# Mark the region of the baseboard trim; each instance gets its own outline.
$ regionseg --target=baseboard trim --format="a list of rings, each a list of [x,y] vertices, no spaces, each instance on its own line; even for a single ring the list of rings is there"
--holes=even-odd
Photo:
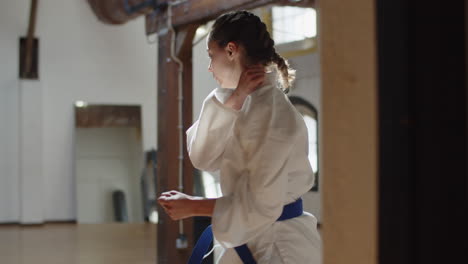
[[[77,220],[73,220],[48,220],[44,222],[36,223],[29,223],[11,222],[0,222],[0,226],[40,226],[50,224],[76,224],[77,222]]]

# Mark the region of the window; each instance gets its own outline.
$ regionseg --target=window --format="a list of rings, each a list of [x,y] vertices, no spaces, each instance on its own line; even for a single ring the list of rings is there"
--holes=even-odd
[[[290,99],[291,102],[302,115],[306,124],[308,132],[309,153],[308,157],[315,176],[315,183],[311,190],[314,191],[318,191],[318,115],[317,111],[314,106],[305,100],[299,97],[291,96]]]
[[[208,198],[217,198],[222,196],[219,179],[219,172],[211,172],[203,171],[195,168],[194,173],[194,179],[193,177],[194,185],[193,194],[196,196],[202,196]]]
[[[283,7],[272,7],[271,11],[272,21],[272,33],[276,44],[288,43],[314,37],[317,35],[316,11],[312,8],[292,7],[287,6]]]
[[[210,173],[205,171],[201,171],[202,179],[204,190],[204,196],[207,198],[217,198],[222,196],[221,190],[219,182],[219,175],[213,174],[215,173]]]
[[[317,35],[317,14],[315,9],[310,7],[273,6],[258,9],[257,12],[265,23],[275,43],[276,51],[282,56],[288,59],[293,57],[305,55],[316,52],[318,48]]]

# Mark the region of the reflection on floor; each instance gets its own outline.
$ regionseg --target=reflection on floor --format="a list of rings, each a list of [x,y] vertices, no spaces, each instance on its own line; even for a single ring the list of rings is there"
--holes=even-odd
[[[0,225],[0,264],[7,264],[112,264],[156,264],[156,234],[157,226],[153,224],[47,224],[39,226],[32,226]]]

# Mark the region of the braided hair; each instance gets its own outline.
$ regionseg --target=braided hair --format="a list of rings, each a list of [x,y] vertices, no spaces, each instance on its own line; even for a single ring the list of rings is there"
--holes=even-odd
[[[217,18],[211,30],[209,37],[209,41],[215,41],[222,49],[230,42],[234,42],[243,45],[247,56],[251,63],[257,64],[261,64],[265,66],[276,66],[276,70],[280,73],[280,77],[279,81],[285,93],[289,91],[295,78],[295,71],[289,65],[287,61],[276,52],[274,45],[274,41],[267,30],[265,23],[262,22],[259,17],[252,13],[247,11],[235,11],[226,13]]]

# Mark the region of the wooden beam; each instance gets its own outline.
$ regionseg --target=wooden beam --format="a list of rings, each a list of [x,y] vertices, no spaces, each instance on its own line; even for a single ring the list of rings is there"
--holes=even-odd
[[[257,1],[249,0],[214,0],[182,1],[166,0],[154,2],[146,0],[129,0],[128,2],[107,0],[87,0],[91,8],[101,22],[109,24],[122,24],[141,15],[146,15],[146,31],[148,35],[157,32],[165,27],[165,23],[167,19],[166,7],[169,3],[180,2],[174,6],[174,26],[177,27],[195,22],[207,21],[215,18],[225,12],[242,9],[250,9],[271,4],[276,4],[282,6],[315,7],[315,0],[261,0]]]
[[[172,21],[173,26],[177,28],[186,25],[193,23],[203,23],[213,19],[226,12],[234,10],[251,9],[275,3],[280,0],[256,0],[258,1],[250,0],[199,0],[197,1],[185,1],[172,7],[173,20]],[[166,29],[167,27],[166,23],[167,19],[167,11],[158,16],[154,16],[150,14],[146,16],[147,22],[147,34],[152,34]],[[169,3],[170,1],[164,1]]]
[[[173,15],[173,22],[174,28],[196,22],[199,23],[204,23],[215,18],[224,13],[235,10],[252,9],[273,4],[281,6],[314,7],[315,7],[316,0],[303,0],[299,1],[283,0],[260,0],[256,1],[250,0],[201,0],[197,1],[186,1],[174,6],[172,11]],[[146,14],[146,33],[149,35],[160,31],[166,29],[167,12],[160,12],[164,10],[159,10],[159,13]],[[172,1],[162,1],[159,3],[168,3]]]
[[[305,0],[299,1],[283,0],[279,0],[276,4],[280,6],[291,6],[309,8],[315,8],[316,4],[316,0]]]
[[[178,160],[179,152],[178,107],[178,65],[170,56],[172,32],[167,31],[158,37],[158,46],[159,50],[158,59],[158,150],[157,177],[157,194],[171,190],[178,190]],[[193,24],[178,30],[176,34],[176,44],[179,48],[177,54],[184,64],[183,69],[183,113],[184,149],[183,176],[184,192],[191,195],[193,191],[193,167],[186,151],[185,141],[185,132],[192,123],[192,42],[198,25]],[[184,234],[188,241],[188,248],[182,249],[176,249],[176,243],[179,233],[179,222],[171,220],[161,207],[159,207],[158,240],[158,264],[173,263],[185,263],[190,256],[193,245],[193,218],[183,220]]]

